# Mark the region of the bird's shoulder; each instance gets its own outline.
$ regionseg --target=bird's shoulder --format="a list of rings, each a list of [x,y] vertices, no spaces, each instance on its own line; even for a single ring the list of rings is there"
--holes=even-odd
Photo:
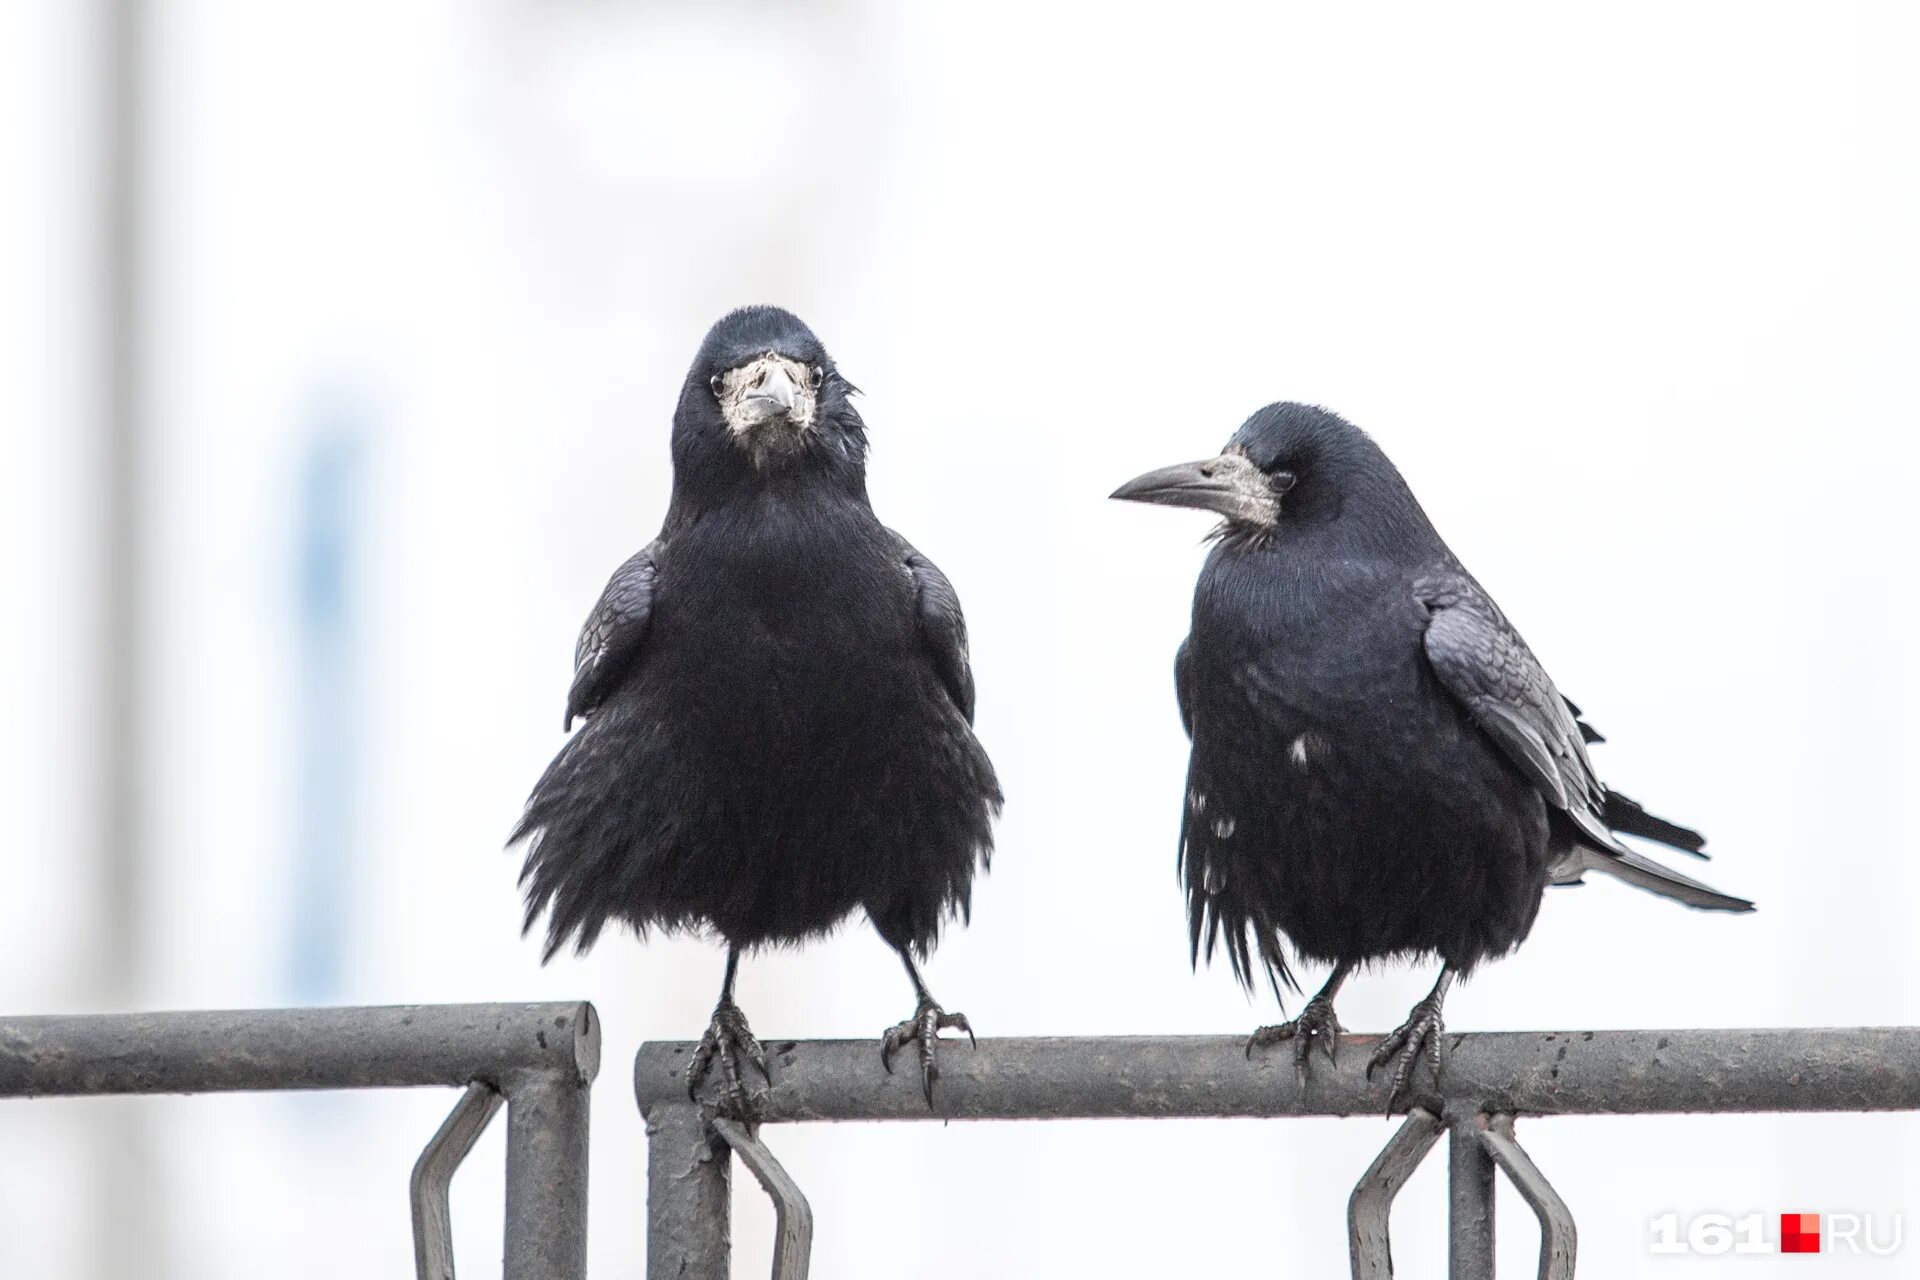
[[[1424,614],[1423,641],[1427,656],[1446,681],[1471,695],[1497,698],[1507,704],[1534,712],[1555,712],[1546,718],[1573,723],[1564,703],[1538,659],[1495,602],[1473,578],[1461,570],[1445,567],[1416,574],[1412,582],[1413,595]]]
[[[892,561],[904,577],[919,607],[944,618],[949,617],[964,631],[964,621],[958,595],[950,580],[936,563],[895,530],[881,526]]]
[[[623,562],[613,573],[581,629],[575,648],[574,678],[570,687],[565,715],[565,726],[570,728],[574,718],[589,715],[637,659],[653,615],[665,540],[659,537]]]
[[[918,633],[950,698],[970,724],[974,718],[975,686],[971,670],[968,632],[959,597],[949,578],[935,563],[894,530],[884,529],[891,542],[894,557],[910,592]]]

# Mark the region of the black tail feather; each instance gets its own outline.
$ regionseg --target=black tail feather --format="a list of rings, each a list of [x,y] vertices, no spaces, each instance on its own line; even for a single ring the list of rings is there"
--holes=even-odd
[[[1705,838],[1698,832],[1650,814],[1638,802],[1609,789],[1605,794],[1602,820],[1608,828],[1617,833],[1644,838],[1704,859],[1710,857],[1704,851]]]

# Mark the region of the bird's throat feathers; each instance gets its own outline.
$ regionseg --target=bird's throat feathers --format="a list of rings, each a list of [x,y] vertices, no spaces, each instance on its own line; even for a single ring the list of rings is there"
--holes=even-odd
[[[864,424],[853,406],[840,397],[822,400],[819,422],[798,438],[797,447],[778,451],[760,451],[744,446],[729,433],[689,429],[676,422],[672,508],[685,514],[737,503],[750,503],[764,496],[837,494],[866,503],[867,439]]]

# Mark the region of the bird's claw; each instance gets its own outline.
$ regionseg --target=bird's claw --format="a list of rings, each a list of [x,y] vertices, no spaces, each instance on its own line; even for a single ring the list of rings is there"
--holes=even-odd
[[[729,999],[717,1006],[686,1071],[686,1083],[689,1100],[697,1100],[697,1089],[716,1060],[721,1066],[721,1095],[715,1106],[720,1112],[742,1119],[752,1119],[754,1099],[743,1075],[741,1058],[753,1064],[770,1087],[771,1079],[765,1050],[753,1034],[742,1011]]]
[[[1246,1056],[1250,1059],[1254,1048],[1263,1048],[1286,1041],[1292,1040],[1296,1079],[1304,1086],[1311,1048],[1318,1041],[1330,1065],[1337,1064],[1338,1038],[1345,1028],[1337,1019],[1331,999],[1316,995],[1295,1019],[1285,1023],[1259,1028],[1250,1036],[1246,1046]]]
[[[911,1043],[917,1045],[921,1068],[923,1094],[929,1108],[933,1108],[933,1087],[939,1076],[937,1056],[938,1032],[947,1029],[957,1029],[967,1033],[971,1046],[977,1049],[977,1041],[966,1016],[961,1013],[948,1013],[930,999],[922,999],[913,1016],[884,1032],[881,1042],[882,1065],[891,1075],[893,1054]]]
[[[1442,1067],[1441,1040],[1444,1029],[1439,1003],[1429,998],[1415,1005],[1407,1021],[1379,1042],[1370,1058],[1365,1072],[1370,1081],[1375,1070],[1397,1059],[1388,1096],[1387,1116],[1394,1113],[1411,1080],[1414,1069],[1423,1058],[1430,1063],[1437,1084]]]

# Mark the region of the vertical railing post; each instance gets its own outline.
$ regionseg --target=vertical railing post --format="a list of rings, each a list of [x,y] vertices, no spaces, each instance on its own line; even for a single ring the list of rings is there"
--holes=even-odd
[[[1490,1280],[1494,1275],[1494,1163],[1477,1132],[1486,1124],[1485,1116],[1472,1116],[1454,1120],[1450,1128],[1449,1149],[1450,1244],[1449,1249],[1449,1275],[1452,1280]]]
[[[589,1082],[561,1073],[530,1074],[507,1085],[508,1113],[504,1280],[585,1280],[588,1172]]]
[[[709,1126],[696,1105],[655,1106],[646,1115],[649,1148],[648,1237],[648,1280],[728,1280],[730,1263],[730,1151]]]

